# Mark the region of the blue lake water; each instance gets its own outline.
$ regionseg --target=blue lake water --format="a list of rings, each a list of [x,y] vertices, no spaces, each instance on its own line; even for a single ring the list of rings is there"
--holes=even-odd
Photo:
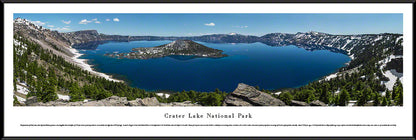
[[[223,50],[229,57],[217,58],[195,58],[187,56],[173,56],[161,58],[143,60],[137,59],[118,59],[104,56],[105,53],[120,52],[130,52],[132,48],[141,47],[152,47],[168,43],[172,41],[134,41],[132,42],[111,42],[99,45],[96,50],[80,50],[84,54],[81,59],[89,59],[88,63],[92,64],[97,71],[118,76],[127,81],[131,86],[149,90],[169,90],[180,91],[184,90],[207,91],[213,91],[217,88],[223,91],[231,92],[237,87],[238,83],[243,83],[254,86],[258,86],[263,89],[273,89],[297,87],[308,84],[308,83],[335,72],[349,61],[349,57],[343,54],[331,52],[326,50],[308,51],[294,46],[274,47],[259,43],[252,43],[222,44],[199,42],[199,43],[212,48]]]

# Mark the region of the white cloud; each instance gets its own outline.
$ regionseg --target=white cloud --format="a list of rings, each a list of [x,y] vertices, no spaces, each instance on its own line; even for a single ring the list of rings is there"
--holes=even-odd
[[[106,19],[106,21],[110,21],[110,19]]]
[[[113,21],[118,22],[119,22],[119,19],[117,18],[113,18]]]
[[[54,25],[47,25],[47,27],[51,27],[50,28],[54,27]]]
[[[70,24],[71,22],[71,20],[66,21],[64,20],[60,20],[65,24]]]
[[[45,22],[37,21],[29,21],[32,22],[34,24],[42,26],[46,24]]]
[[[99,19],[95,18],[90,20],[84,19],[79,22],[79,24],[84,24],[93,23],[91,22],[96,23],[98,24],[102,22],[98,21],[98,20]]]
[[[212,23],[207,23],[203,25],[210,26],[215,26],[215,23],[211,22]]]
[[[87,24],[93,22],[91,21],[86,20],[88,19],[84,19],[80,21],[79,24]]]
[[[98,24],[102,22],[98,21],[98,20],[99,19],[95,18],[91,20],[95,22],[93,23],[97,23]]]
[[[243,25],[239,26],[231,26],[234,28],[248,28],[248,26],[246,25]]]
[[[63,26],[66,27],[71,27],[69,26]]]

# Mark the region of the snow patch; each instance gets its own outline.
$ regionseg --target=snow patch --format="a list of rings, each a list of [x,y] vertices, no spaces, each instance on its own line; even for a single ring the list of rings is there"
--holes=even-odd
[[[390,70],[387,70],[384,74],[383,72],[384,76],[385,76],[390,80],[388,81],[382,81],[382,84],[385,84],[386,88],[390,89],[388,90],[393,90],[393,87],[395,83],[397,78],[399,78],[400,81],[403,81],[403,74],[401,73],[399,73],[394,69]]]
[[[325,76],[325,80],[327,80],[327,81],[333,78],[337,77],[337,73],[335,73],[330,75],[326,77]]]
[[[70,96],[66,95],[57,94],[59,99],[65,100],[68,101],[70,100]]]
[[[162,93],[157,93],[155,94],[161,97],[169,98],[170,94]]]
[[[395,42],[396,43],[398,43],[399,40],[403,38],[403,36],[401,36],[397,38]]]
[[[348,100],[348,105],[346,106],[350,107],[355,106],[357,104],[357,100],[350,100],[349,102]]]
[[[384,91],[378,93],[382,96],[385,96],[386,94],[386,92]]]
[[[401,55],[392,55],[388,56],[388,57],[384,59],[379,61],[378,64],[382,64],[380,68],[381,70],[385,67],[387,63],[391,61],[392,59],[403,58],[403,56]]]
[[[340,93],[340,89],[336,89],[338,90],[333,93],[335,94],[339,94]]]
[[[379,36],[373,41],[375,42],[382,39],[383,36]]]
[[[353,40],[349,40],[349,38],[344,45],[344,46],[340,48],[343,49]]]
[[[354,54],[348,56],[351,58],[351,60],[355,59]]]
[[[351,50],[355,47],[352,47],[348,50],[347,50],[350,55],[351,51]]]
[[[271,94],[278,95],[279,95],[283,92],[278,91],[280,92],[273,93]]]
[[[15,96],[19,102],[23,103],[26,102],[26,99],[16,95]]]
[[[29,91],[26,87],[24,87],[18,84],[16,84],[16,89],[17,87],[16,91],[25,95],[26,95],[30,92]]]

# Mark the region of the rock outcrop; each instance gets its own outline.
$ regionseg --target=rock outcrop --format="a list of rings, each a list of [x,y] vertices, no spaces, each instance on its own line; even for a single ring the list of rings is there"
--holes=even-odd
[[[127,98],[128,97],[121,97],[115,96],[111,96],[111,97],[104,99],[96,101],[87,102],[81,105],[84,106],[124,106],[128,103]]]
[[[317,100],[313,101],[310,103],[310,106],[327,106],[324,102]]]
[[[153,98],[145,98],[141,100],[139,100],[139,103],[144,106],[158,106],[160,104],[156,97],[151,97]]]
[[[128,101],[126,97],[124,97],[112,96],[101,100],[93,101],[84,101],[70,102],[62,100],[51,101],[45,103],[41,102],[37,102],[37,97],[35,96],[31,96],[33,97],[29,97],[25,103],[28,106],[199,106],[198,104],[194,104],[189,101],[182,102],[166,103],[159,103],[159,102],[156,97],[142,99],[138,98],[135,100]]]
[[[238,84],[238,85],[237,89],[233,91],[230,95],[227,96],[223,103],[223,105],[230,106],[285,106],[284,102],[280,100],[275,98],[268,94],[260,91],[251,86],[242,83]]]
[[[186,101],[182,102],[178,102],[166,103],[162,103],[159,105],[164,106],[200,106],[200,105],[192,103],[191,101]]]
[[[289,105],[294,106],[309,106],[311,105],[305,102],[293,100],[291,100],[291,104]]]
[[[25,103],[27,105],[33,104],[38,102],[38,101],[36,96],[34,96],[27,98],[27,99]]]

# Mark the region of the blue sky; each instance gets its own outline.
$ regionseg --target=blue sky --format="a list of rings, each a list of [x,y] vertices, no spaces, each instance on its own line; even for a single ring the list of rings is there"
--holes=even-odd
[[[14,14],[14,18],[24,18],[50,29],[62,32],[68,32],[81,30],[94,29],[101,33],[107,34],[128,35],[143,35],[166,36],[196,36],[208,34],[222,34],[235,33],[260,36],[265,34],[278,32],[283,33],[294,33],[301,32],[316,31],[334,34],[356,34],[403,33],[403,14]]]

